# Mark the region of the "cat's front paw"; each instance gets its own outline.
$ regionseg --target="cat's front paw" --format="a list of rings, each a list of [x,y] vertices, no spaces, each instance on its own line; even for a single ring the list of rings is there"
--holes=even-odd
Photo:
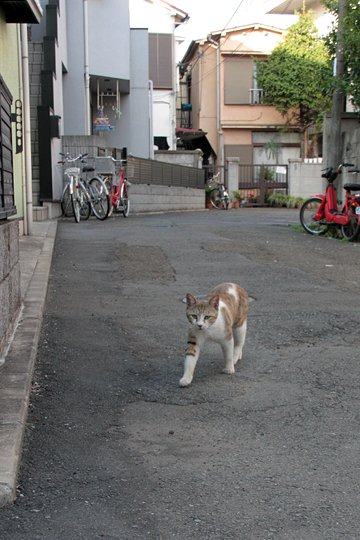
[[[235,372],[235,370],[233,366],[229,367],[225,367],[222,372],[225,374],[234,374]]]
[[[186,387],[190,385],[192,381],[192,376],[191,378],[189,377],[184,376],[180,379],[179,384],[179,386],[182,387]]]

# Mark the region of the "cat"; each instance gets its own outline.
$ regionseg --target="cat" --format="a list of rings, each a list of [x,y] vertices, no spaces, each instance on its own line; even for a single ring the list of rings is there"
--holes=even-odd
[[[202,300],[196,299],[190,292],[186,296],[187,307],[186,314],[191,326],[188,335],[188,340],[184,365],[184,372],[178,386],[185,387],[192,383],[195,367],[203,344],[208,339],[220,344],[222,349],[225,361],[224,373],[231,374],[235,372],[234,366],[242,357],[242,352],[245,340],[247,327],[247,320],[249,301],[247,292],[241,287],[234,283],[224,283],[217,286]]]

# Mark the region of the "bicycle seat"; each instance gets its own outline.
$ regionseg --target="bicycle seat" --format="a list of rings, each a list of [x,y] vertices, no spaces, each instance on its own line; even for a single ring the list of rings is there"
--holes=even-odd
[[[360,191],[360,184],[352,184],[348,183],[350,184],[344,184],[343,188],[347,191]]]
[[[82,169],[83,172],[91,172],[95,171],[95,168],[91,166],[84,166]]]

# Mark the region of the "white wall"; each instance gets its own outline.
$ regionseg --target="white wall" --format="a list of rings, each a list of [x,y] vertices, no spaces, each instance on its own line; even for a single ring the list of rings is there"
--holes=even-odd
[[[90,75],[94,77],[99,76],[130,80],[130,37],[128,0],[88,0],[88,34],[89,68]],[[66,105],[64,119],[64,134],[69,135],[86,135],[85,112],[85,88],[84,79],[85,65],[84,42],[84,23],[83,0],[67,0],[67,9],[68,69],[68,73],[64,74],[64,98]]]
[[[327,183],[325,179],[321,178],[322,170],[325,166],[321,163],[305,163],[301,160],[294,160],[289,163],[289,194],[295,196],[307,198],[314,194],[318,194],[325,193]]]
[[[176,89],[178,81],[176,63],[176,48],[178,41],[173,37],[174,58],[173,59],[173,89],[165,90],[159,90],[155,89],[153,95],[153,136],[166,137],[170,150],[176,150],[176,138],[175,134],[176,122]],[[157,0],[131,0],[129,4],[130,6],[130,24],[131,28],[147,28],[149,33],[165,33],[174,35],[175,28],[174,19],[174,15],[175,11],[169,6]]]
[[[129,0],[130,16],[130,28],[147,28],[150,33],[173,33],[174,29],[173,25],[173,21],[171,17],[172,8],[168,8],[157,0]]]
[[[123,0],[88,0],[88,21],[89,43],[89,66],[91,75],[99,75],[128,80],[130,79],[130,35],[129,12],[129,0]],[[70,0],[72,4],[75,0]]]

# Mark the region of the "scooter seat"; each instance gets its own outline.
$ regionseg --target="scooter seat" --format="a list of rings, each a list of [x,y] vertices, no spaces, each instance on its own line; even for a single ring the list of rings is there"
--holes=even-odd
[[[347,191],[360,191],[360,184],[346,184],[342,187]]]

